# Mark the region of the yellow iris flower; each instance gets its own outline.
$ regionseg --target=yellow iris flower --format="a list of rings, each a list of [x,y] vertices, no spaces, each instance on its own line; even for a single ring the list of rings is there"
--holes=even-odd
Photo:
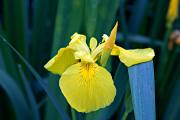
[[[48,70],[55,74],[57,74],[61,75],[59,82],[60,89],[70,105],[79,112],[89,112],[94,111],[109,105],[112,103],[116,94],[116,89],[113,82],[111,75],[106,69],[100,66],[95,62],[100,59],[103,50],[106,42],[102,42],[99,46],[96,39],[92,37],[90,40],[90,48],[86,43],[86,36],[76,33],[75,34],[71,36],[71,40],[69,44],[66,48],[62,48],[58,51],[57,55],[50,60],[44,67]],[[113,35],[116,35],[116,31],[114,31]]]
[[[96,38],[91,37],[89,48],[86,42],[86,36],[81,34],[76,33],[71,36],[71,40],[68,46],[64,48],[61,48],[58,52],[44,67],[52,73],[62,75],[59,81],[59,85],[62,92],[71,107],[75,109],[79,112],[89,112],[94,111],[107,106],[112,103],[116,94],[116,89],[113,82],[111,74],[103,67],[106,63],[110,55],[114,55],[119,56],[120,60],[128,67],[142,62],[151,61],[154,56],[154,51],[150,48],[144,49],[126,50],[121,47],[115,45],[115,42],[117,30],[117,22],[111,33],[109,38],[107,35],[103,35],[102,43],[98,45]],[[100,66],[95,62],[99,60],[100,62]]]

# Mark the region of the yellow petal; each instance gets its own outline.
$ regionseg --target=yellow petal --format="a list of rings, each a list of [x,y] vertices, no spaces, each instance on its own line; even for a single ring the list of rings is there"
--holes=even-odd
[[[83,51],[76,51],[78,52],[74,52],[76,53],[74,54],[76,59],[79,59],[84,62],[91,62],[91,63],[95,61],[93,59],[90,54],[91,53],[87,53]]]
[[[92,51],[91,55],[95,62],[98,58],[99,58],[101,53],[102,53],[105,43],[101,43],[103,44],[99,44],[96,48],[96,49]]]
[[[51,59],[44,67],[49,71],[55,74],[59,74],[61,75],[66,69],[68,67],[71,65],[76,63],[78,61],[76,60],[75,59],[74,54],[74,50],[73,50],[69,48],[61,48],[58,52],[58,54]]]
[[[119,56],[121,47],[120,47],[116,45],[115,44],[111,52],[112,57],[113,56]]]
[[[97,46],[97,42],[96,38],[92,37],[90,40],[90,46],[92,52]]]
[[[71,36],[71,40],[69,44],[69,47],[76,51],[83,51],[89,53],[90,53],[89,47],[87,46],[86,41],[86,36],[84,35],[80,35],[82,34],[75,33],[75,34]]]
[[[119,58],[121,62],[123,62],[127,67],[131,67],[130,66],[144,62],[146,62],[152,60],[155,55],[154,50],[150,48],[142,49],[124,50],[126,49],[120,48]]]
[[[63,73],[59,83],[61,89],[63,94],[72,108],[76,109],[79,112],[89,112],[97,110],[101,108],[103,108],[109,105],[113,102],[116,93],[116,89],[113,82],[112,78],[110,74],[107,70],[102,67],[101,67],[94,63],[83,63],[81,62],[71,66]]]

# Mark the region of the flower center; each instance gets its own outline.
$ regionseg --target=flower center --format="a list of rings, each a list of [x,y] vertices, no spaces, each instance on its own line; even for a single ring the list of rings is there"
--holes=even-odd
[[[94,63],[81,63],[81,68],[80,73],[82,76],[84,80],[90,80],[94,77],[96,68],[97,65]]]

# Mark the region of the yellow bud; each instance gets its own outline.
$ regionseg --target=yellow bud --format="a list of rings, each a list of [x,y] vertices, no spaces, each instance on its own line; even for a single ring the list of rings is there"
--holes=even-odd
[[[179,0],[171,0],[169,4],[169,6],[167,16],[167,21],[168,23],[167,24],[169,25],[173,23],[178,16],[178,12]]]

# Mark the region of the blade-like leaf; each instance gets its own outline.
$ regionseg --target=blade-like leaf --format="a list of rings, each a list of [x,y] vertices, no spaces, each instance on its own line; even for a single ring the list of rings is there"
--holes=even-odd
[[[176,65],[178,69],[175,70],[170,82],[168,87],[168,91],[171,87],[173,89],[169,92],[167,92],[171,95],[168,96],[168,102],[166,103],[164,108],[166,109],[163,109],[163,116],[160,116],[164,119],[162,120],[178,120],[180,116],[180,97],[179,93],[180,89],[180,75],[179,77],[180,69],[180,63],[177,64],[179,65]],[[165,94],[167,94],[166,92]]]
[[[162,31],[164,27],[163,27],[165,23],[165,21],[167,9],[168,4],[169,0],[155,0],[153,1],[156,8],[154,10],[156,11],[152,11],[155,13],[151,29],[150,34],[151,38],[155,38],[159,35],[157,34],[163,33]],[[152,39],[152,43],[156,40]]]
[[[3,89],[7,94],[11,102],[16,114],[17,120],[31,120],[31,118],[29,110],[28,105],[24,96],[22,92],[17,84],[16,82],[15,84],[15,80],[14,80],[10,77],[9,76],[9,75],[1,70],[0,71],[0,77],[1,75],[0,83],[0,87],[4,88]]]
[[[95,33],[93,33],[94,36],[100,38],[99,41],[101,38],[102,34],[107,33],[105,34],[109,34],[111,30],[111,29],[114,24],[116,20],[116,18],[115,17],[118,10],[119,4],[119,0],[113,0],[115,1],[107,0],[101,0],[99,4],[98,13],[98,20],[96,24],[97,24]]]
[[[32,25],[33,25],[32,30],[32,49],[30,55],[31,53],[31,62],[35,69],[40,73],[44,73],[43,65],[48,61],[51,51],[50,52],[53,36],[55,19],[57,7],[58,0],[52,0],[54,1],[48,0],[34,0],[33,4],[34,10],[33,8]],[[45,55],[41,53],[46,53],[46,55]]]
[[[40,115],[37,103],[34,94],[33,96],[33,92],[29,84],[27,79],[26,78],[24,71],[22,69],[21,65],[18,65],[19,71],[25,87],[24,86],[25,90],[26,94],[27,94],[28,102],[29,102],[32,113],[32,116],[34,120],[40,120]]]
[[[64,47],[67,45],[70,39],[70,36],[74,33],[79,31],[80,29],[81,24],[82,20],[82,13],[83,1],[81,0],[80,1],[72,0],[68,1],[64,0],[60,0],[58,3],[57,13],[56,16],[55,21],[54,36],[52,48],[52,52],[51,55],[55,55],[59,48]]]
[[[26,2],[27,1],[21,0],[15,1],[7,0],[3,0],[3,14],[4,26],[5,30],[4,30],[7,36],[8,40],[12,41],[11,42],[20,53],[24,56],[26,54],[25,45],[25,41],[27,33],[27,24],[28,26],[27,15],[28,15],[27,12],[28,8]]]
[[[96,29],[96,25],[98,20],[98,13],[100,0],[85,0],[85,26],[86,32],[88,37],[92,37],[94,34]]]
[[[146,7],[147,7],[150,0],[136,0],[131,12],[132,12],[131,15],[129,23],[130,32],[134,33],[138,33],[138,32],[140,28],[140,26],[143,20],[145,12]]]
[[[163,120],[178,120],[180,116],[179,117],[180,105],[180,101],[179,103],[180,99],[179,93],[180,89],[180,81],[179,83],[180,79],[172,92],[172,98],[171,96],[170,101],[167,106],[166,111],[164,115]]]
[[[166,31],[165,36],[164,34],[164,39],[162,40],[164,40],[163,44],[161,48],[161,51],[159,59],[159,63],[157,69],[157,73],[158,71],[157,76],[157,84],[159,85],[159,89],[158,94],[159,95],[163,92],[162,90],[167,81],[166,82],[166,78],[163,78],[167,76],[163,75],[166,73],[167,69],[169,69],[167,66],[169,65],[167,64],[170,59],[170,51],[168,49],[169,36],[170,36],[172,32],[172,28],[168,28]],[[162,72],[159,72],[160,71]]]
[[[145,36],[140,35],[136,34],[129,34],[126,36],[126,40],[127,41],[123,40],[123,34],[122,33],[118,33],[117,36],[117,40],[115,41],[120,42],[127,42],[128,41],[130,43],[135,44],[139,43],[137,44],[150,45],[151,41],[151,39]],[[155,40],[154,45],[157,47],[161,47],[162,46],[162,42],[159,41],[161,40]]]
[[[128,89],[125,96],[125,111],[123,115],[122,120],[126,120],[130,112],[131,113],[133,111],[132,98],[130,90],[130,88],[128,88]]]
[[[151,61],[149,62],[143,63],[136,65],[133,66],[128,68],[129,77],[131,92],[132,94],[132,98],[134,110],[136,120],[154,120],[156,119],[155,104],[155,96],[154,75],[153,62]]]
[[[22,61],[25,65],[31,72],[38,81],[39,82],[41,86],[44,90],[50,99],[56,109],[59,113],[59,114],[62,118],[64,120],[69,120],[69,118],[66,112],[62,110],[64,109],[61,108],[61,106],[54,95],[53,94],[49,89],[46,84],[45,84],[40,76],[34,69],[25,59],[10,43],[5,39],[1,36],[0,37],[2,42],[3,42],[10,48],[12,49],[10,50],[14,50],[12,51],[16,53],[16,54]]]

